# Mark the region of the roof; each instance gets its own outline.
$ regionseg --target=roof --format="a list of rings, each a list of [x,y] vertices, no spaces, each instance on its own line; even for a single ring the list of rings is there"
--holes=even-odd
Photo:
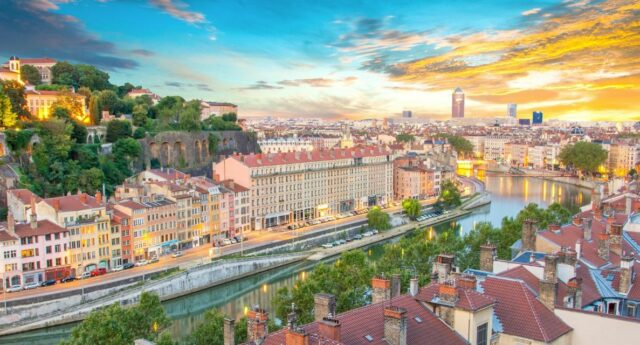
[[[98,208],[103,207],[96,200],[94,197],[84,193],[80,194],[49,198],[42,200],[46,203],[55,209],[56,208],[61,212],[78,211],[82,210]]]
[[[205,101],[202,103],[205,103],[210,106],[223,106],[236,107],[238,106],[232,103],[224,102],[213,102]]]
[[[451,344],[468,344],[465,340],[418,301],[409,295],[403,295],[388,301],[369,305],[340,314],[335,318],[341,322],[341,343],[349,345],[389,345],[384,338],[384,307],[390,305],[407,309],[407,344],[436,345]],[[302,327],[306,333],[311,334],[309,345],[330,344],[341,344],[334,342],[329,342],[324,338],[317,335],[318,327],[317,321]],[[285,330],[281,330],[267,336],[262,345],[281,345],[285,343]],[[365,336],[371,336],[372,341],[368,341]],[[417,317],[423,322],[418,322]]]
[[[164,179],[172,181],[173,180],[182,180],[188,177],[188,175],[176,169],[170,168],[166,168],[168,169],[152,169],[148,170],[149,172],[154,174],[155,175]]]
[[[540,279],[528,270],[523,266],[517,266],[513,268],[506,271],[501,272],[498,276],[503,277],[521,280],[539,297],[540,291]],[[557,292],[556,305],[563,305],[564,299],[568,292],[568,286],[562,281],[558,279],[558,288]]]
[[[134,210],[138,210],[145,209],[145,206],[142,204],[132,200],[126,200],[118,203],[118,205]]]
[[[21,203],[26,204],[30,204],[32,196],[33,197],[35,198],[35,202],[40,202],[42,199],[38,196],[29,190],[27,189],[12,189],[7,192],[15,196]]]
[[[520,280],[501,277],[489,276],[481,283],[484,293],[495,298],[497,302],[493,310],[501,324],[503,333],[538,341],[550,342],[573,330],[537,299],[534,293],[524,281]]]
[[[487,307],[495,303],[494,299],[474,290],[467,289],[460,287],[456,287],[458,298],[454,307],[469,311],[476,311]],[[418,299],[428,303],[437,303],[439,296],[439,289],[442,284],[434,283],[421,289],[416,297]]]
[[[337,148],[297,152],[284,152],[260,154],[240,155],[234,155],[230,157],[235,159],[250,167],[270,166],[325,161],[345,159],[371,157],[391,155],[391,152],[380,146],[358,146],[351,148]]]
[[[13,235],[8,233],[6,230],[6,222],[3,222],[2,225],[3,229],[0,230],[0,242],[7,241],[15,240],[19,239],[17,237]]]
[[[24,237],[44,235],[65,232],[69,231],[65,229],[48,220],[41,220],[37,221],[37,225],[36,230],[32,228],[30,223],[15,224],[15,231],[16,235],[22,238]]]
[[[57,61],[56,60],[51,58],[46,57],[44,58],[32,58],[20,59],[21,64],[37,64],[54,63],[54,65]]]
[[[226,188],[234,192],[234,193],[238,193],[248,191],[249,189],[237,183],[232,180],[224,180],[219,182]]]

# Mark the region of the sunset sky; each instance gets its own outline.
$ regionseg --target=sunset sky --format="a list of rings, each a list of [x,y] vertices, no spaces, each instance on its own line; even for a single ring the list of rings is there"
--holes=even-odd
[[[480,1],[476,0],[384,1],[309,1],[245,0],[231,1],[141,0],[137,1],[99,0],[44,0],[18,1],[8,0],[0,4],[0,57],[46,57],[96,65],[109,71],[113,83],[129,82],[146,87],[159,94],[238,103],[241,116],[259,116],[380,118],[398,115],[404,109],[410,109],[419,117],[442,119],[451,116],[451,92],[458,85],[466,92],[466,117],[505,116],[507,103],[518,103],[518,117],[530,117],[532,110],[542,110],[547,118],[574,120],[640,120],[640,0],[588,0]]]

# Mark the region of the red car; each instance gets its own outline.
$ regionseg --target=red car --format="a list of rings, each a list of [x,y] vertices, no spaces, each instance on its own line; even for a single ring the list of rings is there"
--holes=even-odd
[[[92,271],[91,272],[91,277],[103,275],[107,273],[107,272],[106,268],[97,268]]]

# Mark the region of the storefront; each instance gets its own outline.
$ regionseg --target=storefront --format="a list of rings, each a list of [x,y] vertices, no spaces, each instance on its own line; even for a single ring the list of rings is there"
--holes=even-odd
[[[352,199],[348,199],[350,200],[341,201],[339,205],[339,211],[340,213],[344,212],[348,212],[354,210],[354,200]]]
[[[327,204],[321,204],[316,207],[316,218],[327,216],[329,213],[329,205]]]
[[[59,267],[45,270],[44,275],[44,280],[59,280],[68,276],[71,275],[71,270],[70,266],[66,266],[62,267]]]
[[[264,219],[264,228],[268,228],[289,223],[289,220],[291,215],[289,211],[284,211],[282,212],[267,214]]]

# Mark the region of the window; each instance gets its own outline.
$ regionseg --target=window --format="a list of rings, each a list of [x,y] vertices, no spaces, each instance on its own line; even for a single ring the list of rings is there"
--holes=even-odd
[[[487,345],[487,335],[488,337],[487,330],[487,323],[484,323],[477,327],[477,337],[476,341],[477,345]]]

